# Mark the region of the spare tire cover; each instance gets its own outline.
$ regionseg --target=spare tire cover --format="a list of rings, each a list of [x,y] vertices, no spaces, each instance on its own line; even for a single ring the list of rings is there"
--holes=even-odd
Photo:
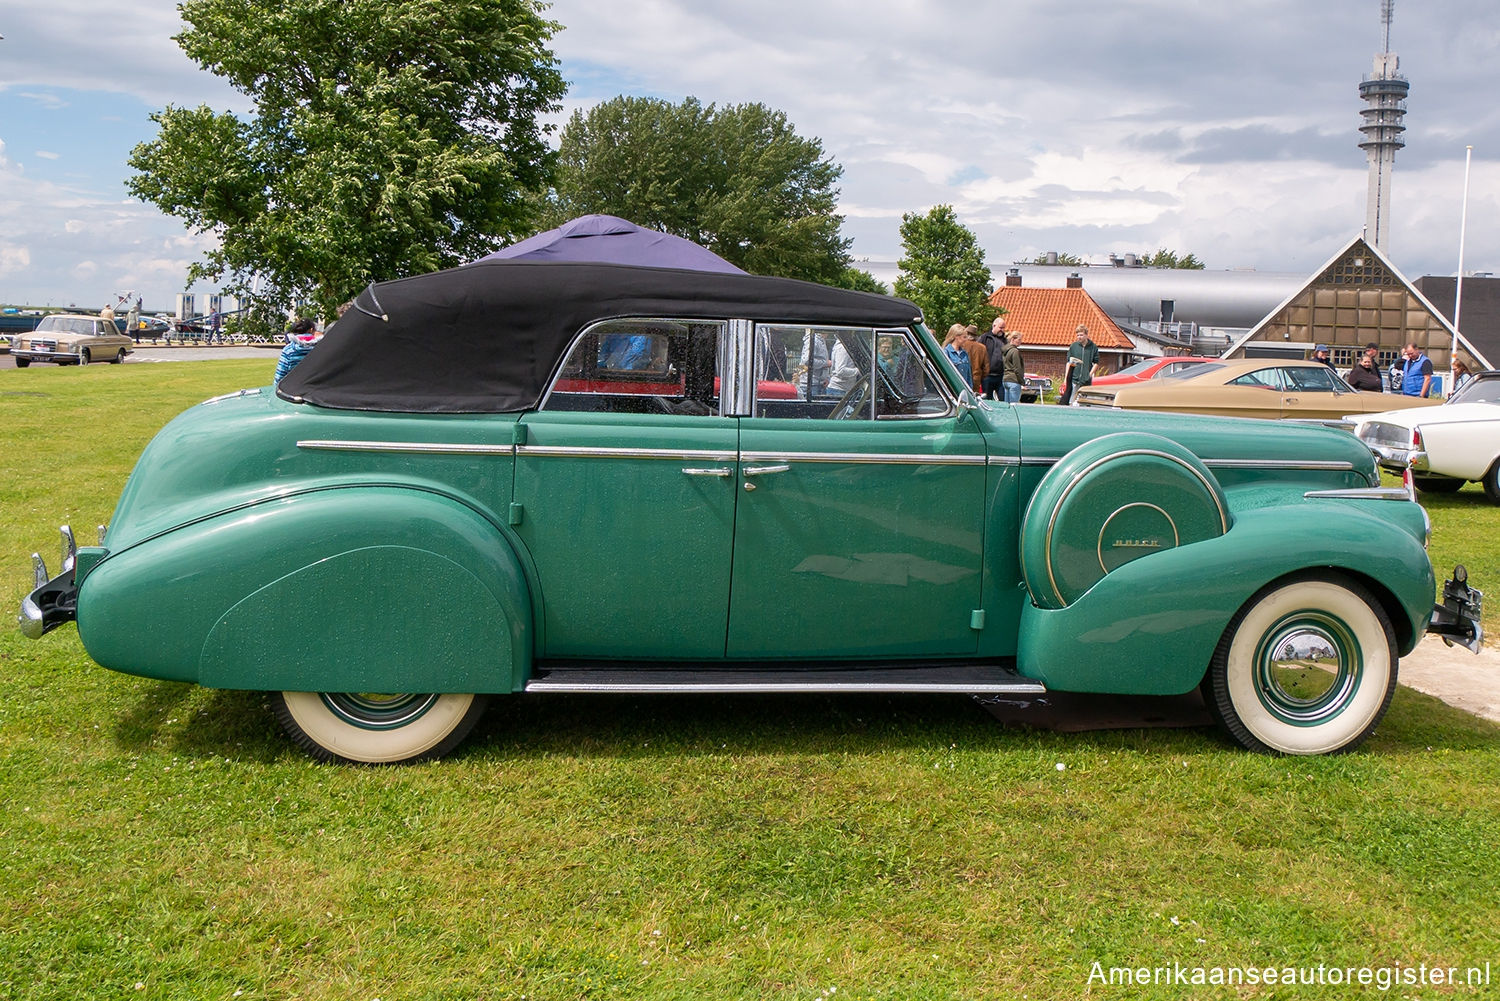
[[[1149,433],[1127,432],[1098,437],[1066,454],[1042,479],[1031,498],[1022,524],[1021,569],[1033,601],[1043,608],[1065,608],[1117,567],[1151,554],[1224,534],[1229,528],[1228,507],[1218,481],[1197,457],[1176,442]]]

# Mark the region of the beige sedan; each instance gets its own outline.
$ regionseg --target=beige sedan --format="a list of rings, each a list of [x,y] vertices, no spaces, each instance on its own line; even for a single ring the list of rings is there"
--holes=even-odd
[[[1336,372],[1320,362],[1276,359],[1253,359],[1212,362],[1195,366],[1181,375],[1134,385],[1083,387],[1074,400],[1080,406],[1278,419],[1337,420],[1347,415],[1435,405],[1441,400],[1355,390]]]
[[[35,330],[12,337],[11,353],[17,368],[25,368],[35,361],[85,365],[93,361],[123,362],[133,346],[133,339],[121,333],[113,320],[91,315],[69,314],[52,314],[43,318]]]

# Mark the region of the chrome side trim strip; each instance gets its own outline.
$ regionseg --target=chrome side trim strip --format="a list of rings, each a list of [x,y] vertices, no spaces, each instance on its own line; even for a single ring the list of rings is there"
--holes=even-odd
[[[1032,681],[928,683],[795,681],[736,683],[731,681],[703,683],[551,681],[545,678],[526,682],[525,692],[668,693],[793,693],[797,692],[918,693],[922,692],[967,694],[986,693],[1044,694],[1047,690],[1043,683]]]
[[[740,453],[740,459],[745,462],[768,462],[772,463],[811,462],[895,465],[943,465],[982,466],[988,461],[984,455],[923,455],[900,453],[785,452],[745,451]]]
[[[1410,501],[1414,499],[1405,487],[1380,487],[1378,488],[1362,488],[1317,490],[1305,492],[1303,497],[1309,499],[1331,498],[1400,501]]]
[[[1006,455],[990,455],[987,460],[989,465],[1042,466],[1050,466],[1061,460],[1061,456],[1028,456]]]
[[[514,445],[517,456],[554,457],[577,457],[680,460],[685,459],[702,460],[710,462],[735,462],[738,456],[734,450],[622,448],[613,447]]]
[[[1256,469],[1282,469],[1312,471],[1352,471],[1356,468],[1352,462],[1337,460],[1211,459],[1204,459],[1204,464],[1211,468]]]
[[[389,442],[342,440],[299,440],[296,444],[298,448],[313,450],[393,453],[491,455],[509,455],[515,453],[516,447],[512,444],[496,445],[422,442]]]

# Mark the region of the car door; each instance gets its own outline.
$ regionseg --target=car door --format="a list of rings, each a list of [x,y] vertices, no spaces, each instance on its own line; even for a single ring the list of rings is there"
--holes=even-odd
[[[910,331],[757,325],[758,396],[750,415],[741,420],[739,483],[727,651],[732,658],[904,657],[972,655],[978,647],[972,612],[979,607],[987,445],[972,416],[960,411]],[[764,394],[767,359],[784,359],[796,399],[767,399]],[[819,378],[817,360],[822,357],[850,359],[855,375],[835,364],[826,382]]]
[[[1361,409],[1357,394],[1330,369],[1325,365],[1287,366],[1280,370],[1286,387],[1282,397],[1282,418],[1336,419]]]
[[[736,492],[737,420],[720,415],[717,366],[724,323],[651,318],[598,323],[577,339],[538,410],[521,419],[523,442],[517,446],[513,522],[534,563],[538,583],[543,656],[554,658],[720,658],[724,656]]]

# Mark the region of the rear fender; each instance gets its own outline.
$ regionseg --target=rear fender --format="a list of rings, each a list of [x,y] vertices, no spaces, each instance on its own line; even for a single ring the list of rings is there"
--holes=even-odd
[[[1223,536],[1141,557],[1114,570],[1066,608],[1048,609],[1030,603],[1022,609],[1018,659],[1020,672],[1058,690],[1126,694],[1181,694],[1200,683],[1216,646],[1234,613],[1263,586],[1287,575],[1309,571],[1344,573],[1371,587],[1393,618],[1400,652],[1408,653],[1424,630],[1435,590],[1431,567],[1420,540],[1378,513],[1383,502],[1308,502],[1236,512],[1233,528]]]
[[[124,672],[215,687],[265,690],[419,692],[507,692],[518,690],[530,673],[533,611],[522,567],[498,528],[474,510],[446,496],[395,487],[363,487],[309,492],[243,508],[182,527],[108,557],[87,575],[79,588],[79,631],[89,655],[104,666]]]

